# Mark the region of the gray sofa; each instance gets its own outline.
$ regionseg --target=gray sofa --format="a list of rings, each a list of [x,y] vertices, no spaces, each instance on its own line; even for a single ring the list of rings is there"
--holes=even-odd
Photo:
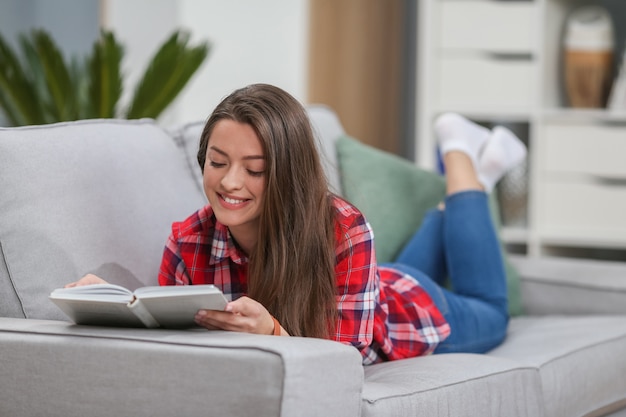
[[[511,258],[522,277],[524,316],[513,318],[505,344],[485,355],[465,354],[437,355],[363,367],[357,350],[331,341],[238,334],[219,331],[105,328],[72,325],[46,297],[53,289],[92,271],[129,288],[155,284],[161,253],[171,222],[182,219],[205,203],[194,158],[201,122],[166,131],[149,120],[133,121],[96,120],[0,130],[0,416],[214,416],[521,416],[532,417],[626,415],[626,265],[591,260]],[[321,105],[308,109],[320,137],[331,183],[340,192],[333,142],[343,131],[334,113]]]

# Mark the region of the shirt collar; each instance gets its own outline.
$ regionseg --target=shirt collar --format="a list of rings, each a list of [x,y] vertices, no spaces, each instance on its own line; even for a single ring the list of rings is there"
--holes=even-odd
[[[217,264],[228,258],[230,258],[235,264],[244,264],[248,262],[248,257],[236,244],[228,228],[224,225],[216,221],[211,248],[211,255],[210,264]]]

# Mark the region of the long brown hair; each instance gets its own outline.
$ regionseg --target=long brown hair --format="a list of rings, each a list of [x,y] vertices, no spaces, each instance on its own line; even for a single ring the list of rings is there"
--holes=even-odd
[[[250,255],[248,274],[248,295],[266,307],[290,334],[295,336],[328,337],[333,333],[336,316],[336,297],[334,235],[334,209],[308,117],[302,105],[288,93],[274,86],[263,84],[255,84],[235,91],[220,103],[209,118],[202,133],[198,157],[199,166],[204,169],[208,141],[216,123],[224,118],[251,125],[261,142],[266,160],[265,178],[266,184],[259,224],[258,242]]]

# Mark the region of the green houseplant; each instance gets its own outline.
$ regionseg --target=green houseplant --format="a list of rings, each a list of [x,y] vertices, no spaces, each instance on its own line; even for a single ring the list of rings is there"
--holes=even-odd
[[[82,59],[74,58],[66,60],[53,39],[44,30],[35,30],[19,37],[19,52],[15,50],[0,36],[0,107],[8,123],[14,126],[40,124],[91,118],[157,118],[179,94],[207,57],[210,50],[209,42],[203,42],[196,46],[189,46],[189,34],[183,31],[175,31],[156,51],[135,88],[127,106],[122,109],[119,103],[124,87],[124,78],[121,70],[124,48],[110,31],[102,31],[100,37],[96,40],[90,53]]]

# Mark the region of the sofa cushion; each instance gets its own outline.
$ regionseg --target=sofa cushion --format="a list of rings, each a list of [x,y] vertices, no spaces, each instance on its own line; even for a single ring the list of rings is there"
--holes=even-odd
[[[538,372],[532,366],[522,366],[510,360],[473,354],[441,354],[373,365],[365,368],[365,381],[363,393],[363,416],[386,416],[473,417],[477,416],[492,417],[539,417],[543,416],[542,397]]]
[[[523,278],[521,285],[521,292],[525,313],[535,315],[562,314],[626,314],[626,264],[621,262],[587,259],[563,258],[554,257],[546,258],[531,258],[520,255],[512,255],[510,260]]]
[[[419,227],[426,212],[437,205],[445,194],[445,182],[441,176],[418,168],[410,162],[395,155],[376,149],[348,136],[342,136],[337,142],[337,149],[341,172],[342,189],[346,198],[364,212],[375,233],[375,243],[377,259],[380,263],[392,262],[412,235]]]
[[[406,243],[418,228],[426,211],[436,206],[445,197],[445,182],[442,176],[419,168],[407,160],[392,154],[374,148],[347,136],[341,136],[336,143],[341,173],[342,188],[345,197],[359,208],[365,215],[374,231],[377,262],[392,262]],[[515,269],[510,263],[501,242],[501,248],[505,263],[509,305],[509,313],[514,316],[522,313],[519,278]],[[496,228],[500,226],[497,199],[492,195],[490,202],[492,214]]]
[[[195,122],[190,122],[170,130],[171,135],[182,150],[185,156],[186,161],[200,190],[203,191],[203,175],[197,159],[197,155],[201,136],[205,123],[204,121],[197,121]]]
[[[66,319],[60,310],[46,298],[51,291],[90,272],[97,273],[109,281],[133,288],[148,284],[156,284],[161,255],[173,221],[183,219],[206,203],[204,197],[196,185],[183,155],[170,136],[151,121],[92,120],[31,127],[0,129],[0,243],[1,247],[0,274],[5,270],[1,289],[2,299],[18,297],[24,317]],[[13,315],[1,306],[1,315]],[[14,292],[13,296],[3,295],[9,290]]]
[[[551,316],[533,317],[529,316],[516,318],[511,321],[507,338],[503,344],[489,353],[489,356],[510,359],[522,365],[538,369],[541,380],[546,416],[566,416],[605,415],[593,413],[599,409],[607,413],[626,407],[626,362],[623,358],[626,351],[626,318],[622,316]]]
[[[334,417],[359,416],[364,372],[357,349],[336,342],[314,338],[278,337],[223,331],[104,328],[41,320],[24,320],[0,318],[0,338],[2,345],[0,364],[3,374],[0,407],[0,416],[119,416],[128,415],[151,416],[263,416]]]
[[[336,145],[337,140],[345,134],[343,127],[337,115],[332,109],[327,106],[319,104],[312,104],[306,108],[312,127],[313,132],[317,140],[317,144],[322,164],[324,168],[328,181],[330,189],[337,194],[342,194]]]

